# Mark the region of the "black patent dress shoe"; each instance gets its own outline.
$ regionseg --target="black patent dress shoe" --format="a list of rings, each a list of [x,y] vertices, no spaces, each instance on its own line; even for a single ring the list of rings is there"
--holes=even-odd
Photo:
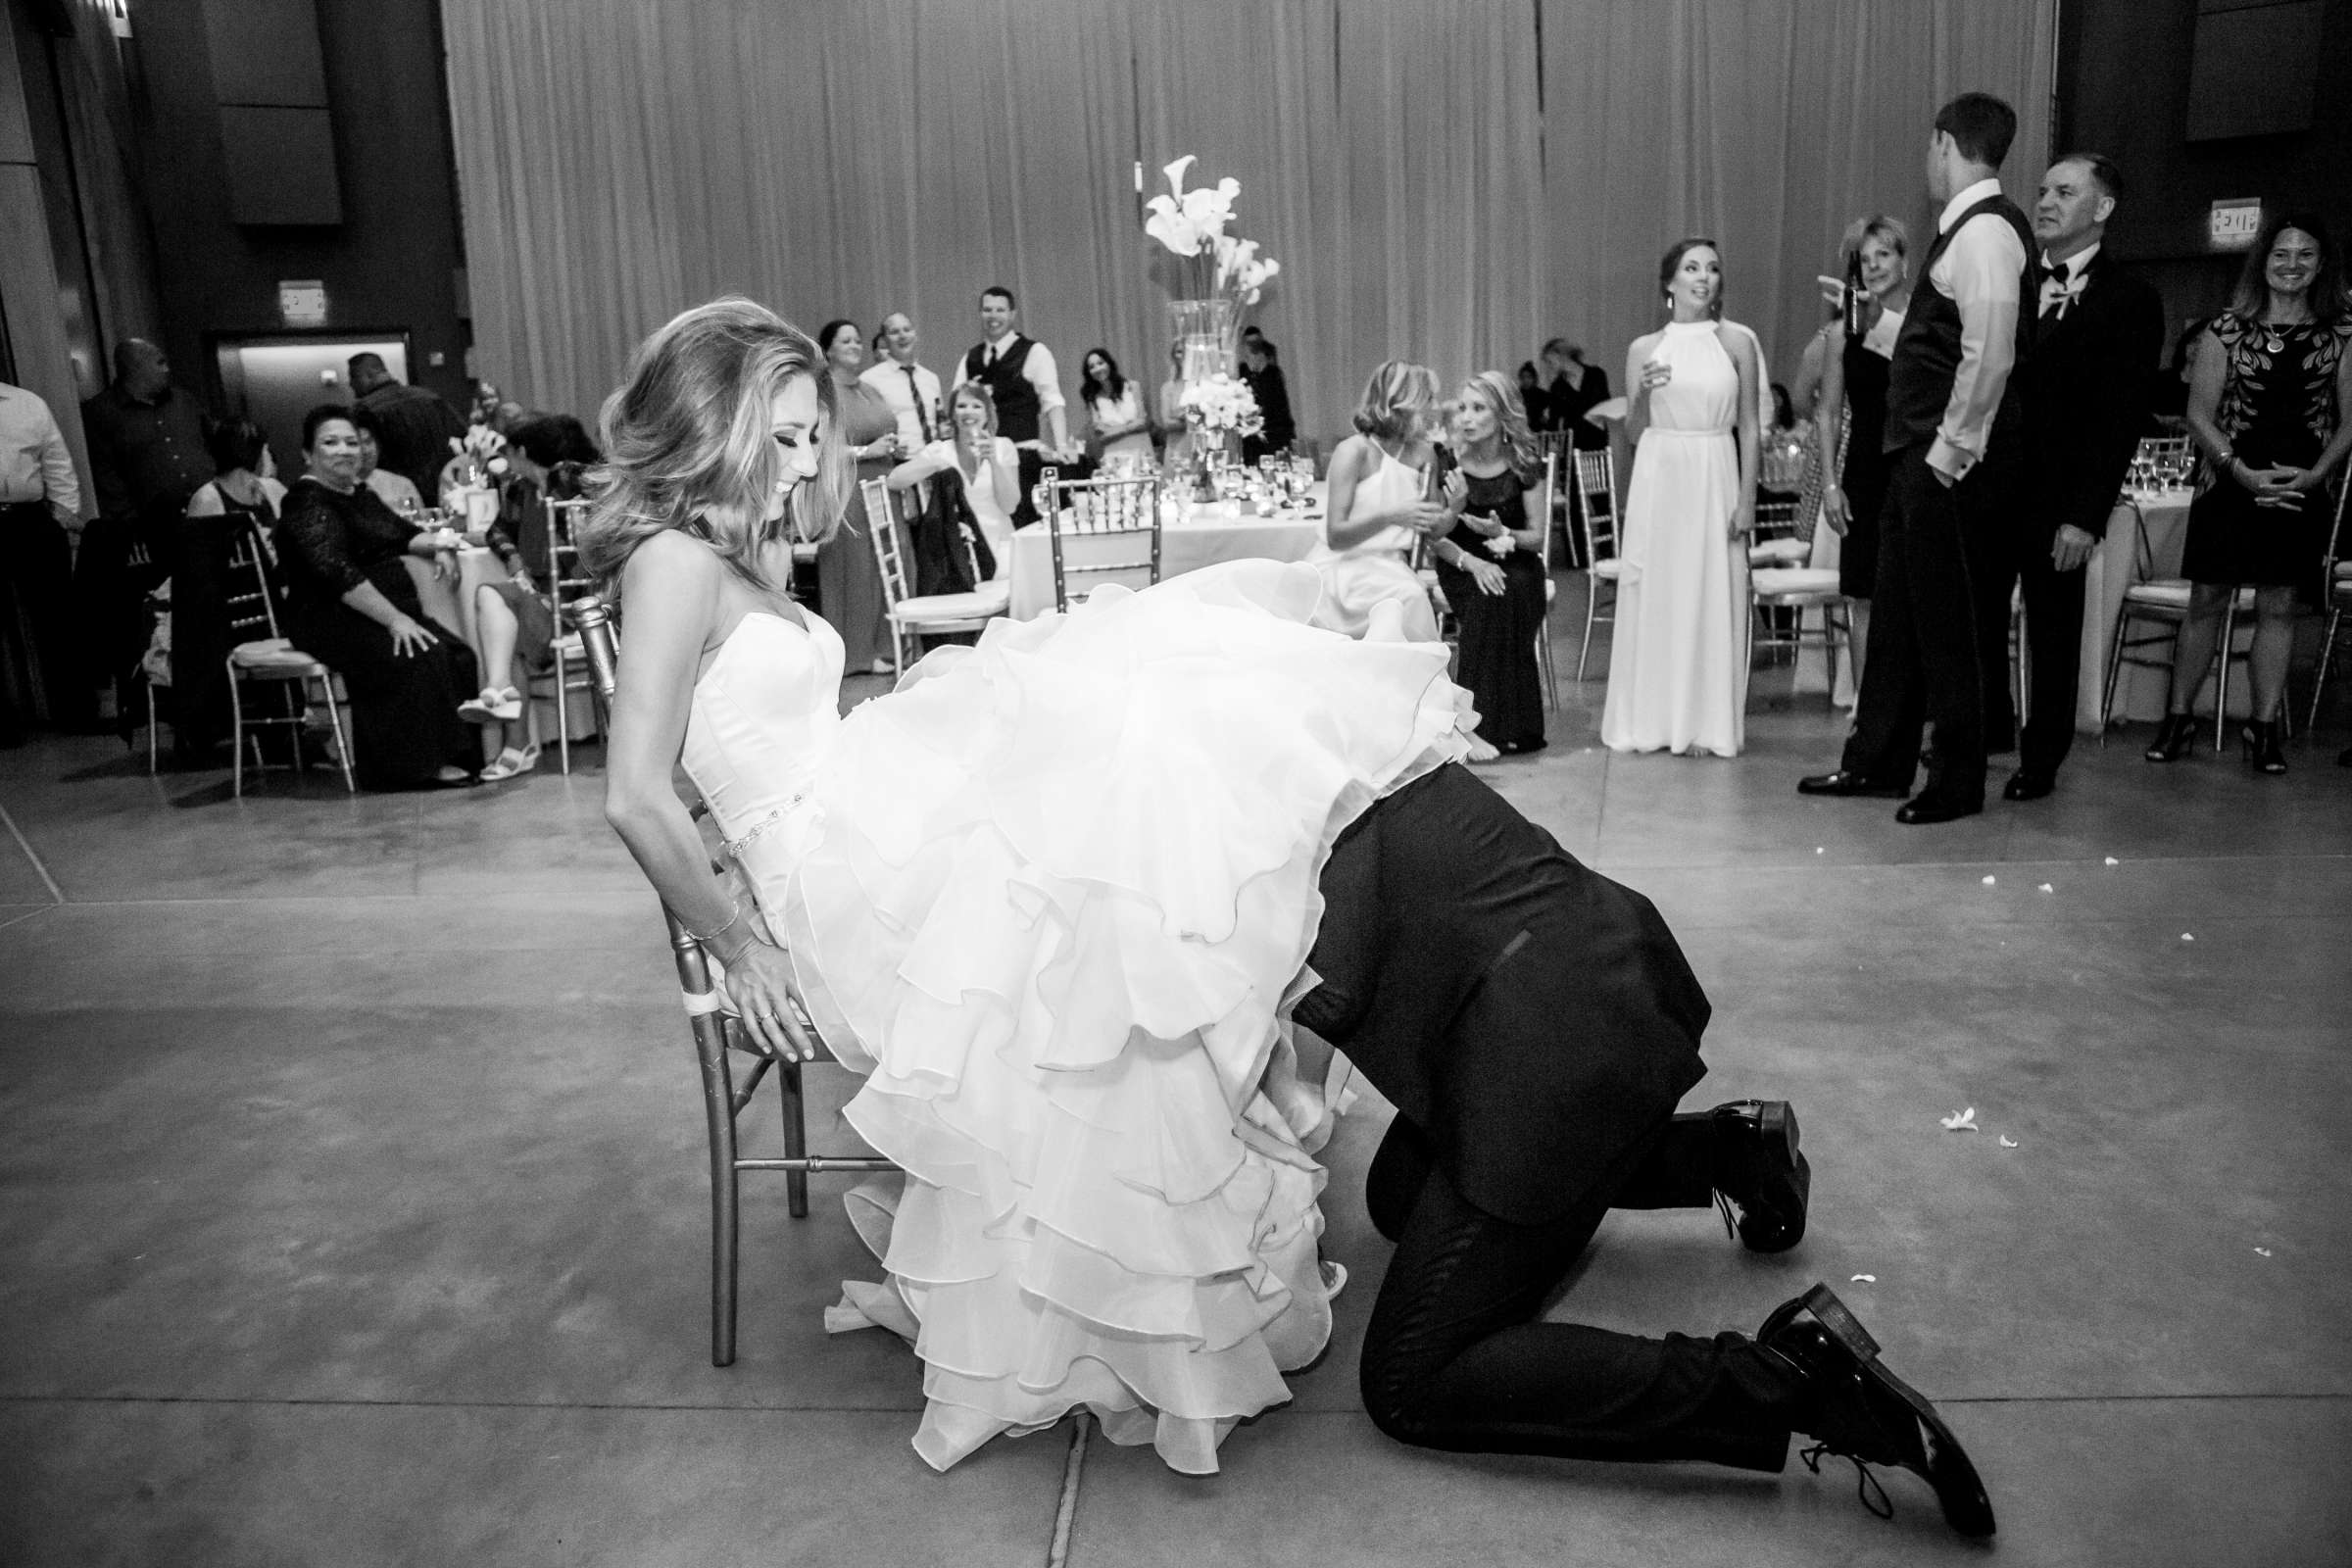
[[[1947,822],[1982,812],[1983,807],[1982,799],[1974,801],[1924,791],[1897,808],[1895,815],[1896,821],[1908,825],[1929,825]]]
[[[1921,1476],[1933,1488],[1948,1524],[1961,1535],[1981,1540],[1995,1534],[1995,1519],[1982,1480],[1961,1445],[1932,1403],[1883,1365],[1876,1341],[1826,1284],[1819,1284],[1773,1312],[1757,1335],[1758,1348],[1792,1369],[1803,1379],[1792,1426],[1816,1442],[1799,1456],[1815,1472],[1825,1451],[1856,1462],[1863,1504],[1884,1518],[1892,1518],[1893,1506],[1868,1466],[1898,1466]]]
[[[2054,777],[2021,769],[2010,777],[2003,787],[2002,796],[2006,801],[2021,802],[2042,799],[2054,791]]]
[[[1846,798],[1901,799],[1909,792],[1909,785],[1876,782],[1856,772],[1840,769],[1826,774],[1806,776],[1799,780],[1798,791],[1801,795]]]
[[[1799,1133],[1796,1115],[1788,1102],[1748,1100],[1725,1103],[1706,1113],[1717,1143],[1717,1199],[1728,1226],[1748,1250],[1762,1253],[1782,1252],[1795,1246],[1804,1236],[1809,1200],[1810,1167],[1798,1149]]]

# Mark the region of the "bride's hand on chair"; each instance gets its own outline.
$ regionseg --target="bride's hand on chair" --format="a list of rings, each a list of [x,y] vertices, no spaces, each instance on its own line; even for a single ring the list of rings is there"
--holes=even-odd
[[[726,970],[721,989],[748,1031],[785,1060],[813,1061],[818,1055],[813,1042],[799,1020],[803,1004],[786,952],[769,942],[757,937],[744,945],[732,958],[721,958]]]

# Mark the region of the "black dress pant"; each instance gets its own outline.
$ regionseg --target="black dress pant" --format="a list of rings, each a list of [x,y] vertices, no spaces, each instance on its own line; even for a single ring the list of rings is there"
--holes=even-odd
[[[2006,630],[2012,590],[2022,599],[2027,677],[2020,748],[2019,771],[2043,778],[2053,777],[2068,756],[2074,740],[2084,604],[2084,571],[2080,567],[2060,573],[2050,562],[2054,533],[2030,514],[2019,514],[2023,525],[2008,535],[2009,552],[1997,562],[1982,600],[1998,602],[1999,639],[1991,648],[1997,660],[1997,702],[1987,699],[1987,710],[1995,723],[2010,710]]]
[[[459,634],[423,614],[412,587],[405,600],[389,591],[386,596],[432,634],[436,642],[416,655],[396,655],[388,631],[371,619],[341,604],[292,611],[286,625],[295,646],[339,673],[348,692],[356,782],[369,790],[397,790],[431,785],[443,765],[472,770],[480,765],[477,731],[457,714],[458,704],[481,689],[477,661]],[[394,586],[389,574],[377,573],[378,589]]]
[[[1925,793],[1964,804],[1982,804],[1986,766],[1986,639],[1990,596],[1980,589],[1993,570],[1990,528],[2007,520],[1990,514],[2006,490],[1984,464],[1956,485],[1946,486],[1930,467],[1924,441],[1897,454],[1881,522],[1869,661],[1853,728],[1845,744],[1841,767],[1877,783],[1907,788],[1918,769],[1924,721],[1935,724],[1935,760]]]
[[[1361,1364],[1362,1396],[1375,1425],[1401,1442],[1459,1452],[1510,1452],[1615,1461],[1705,1460],[1751,1470],[1779,1471],[1785,1463],[1798,1380],[1740,1334],[1649,1339],[1539,1318],[1544,1301],[1578,1260],[1608,1208],[1706,1207],[1713,1200],[1713,1139],[1703,1114],[1665,1120],[1554,1220],[1539,1225],[1507,1224],[1465,1200],[1437,1166],[1425,1136],[1400,1116],[1393,1123],[1367,1177],[1367,1200],[1375,1226],[1398,1244],[1372,1313]]]
[[[15,737],[42,710],[51,725],[70,730],[87,727],[98,712],[93,675],[76,627],[72,590],[72,549],[68,533],[45,503],[0,507],[0,638],[8,645],[0,650],[0,736]]]

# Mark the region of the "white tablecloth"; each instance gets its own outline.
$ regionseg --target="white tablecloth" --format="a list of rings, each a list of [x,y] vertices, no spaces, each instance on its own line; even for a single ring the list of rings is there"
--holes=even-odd
[[[2093,551],[2084,567],[2085,608],[2078,697],[2078,733],[2097,735],[2107,662],[2126,589],[2133,581],[2137,526],[2132,505],[2120,505],[2111,515],[2105,537]],[[2138,506],[2150,547],[2150,578],[2179,577],[2192,493],[2181,489],[2142,498]],[[2121,672],[2112,716],[2116,720],[2158,721],[2165,715],[2169,684],[2168,670],[2128,665]],[[2233,711],[2246,697],[2244,680],[2233,681]]]
[[[1199,506],[1165,524],[1162,531],[1161,576],[1164,580],[1222,562],[1244,559],[1300,560],[1322,539],[1325,487],[1317,482],[1305,511],[1260,518],[1221,506]],[[1045,522],[1020,528],[1013,536],[1009,615],[1025,620],[1052,610],[1054,603],[1051,539]],[[1064,562],[1124,560],[1140,553],[1141,535],[1129,534],[1098,536],[1064,533]]]

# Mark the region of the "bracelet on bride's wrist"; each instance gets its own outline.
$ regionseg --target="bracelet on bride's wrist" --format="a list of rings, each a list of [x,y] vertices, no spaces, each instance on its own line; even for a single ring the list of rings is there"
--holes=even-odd
[[[744,911],[740,900],[734,900],[732,904],[729,917],[707,933],[694,930],[690,925],[687,933],[706,946],[712,946],[731,929],[742,922]]]

